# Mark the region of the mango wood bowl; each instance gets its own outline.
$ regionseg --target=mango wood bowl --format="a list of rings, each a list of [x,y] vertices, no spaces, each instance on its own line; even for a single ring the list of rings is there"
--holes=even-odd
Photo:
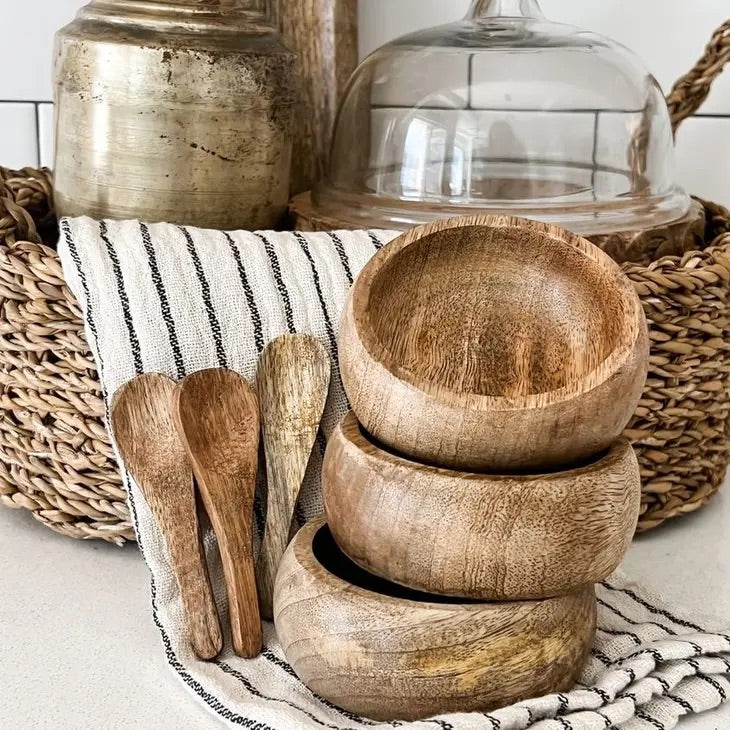
[[[383,248],[364,268],[353,287],[340,324],[339,349],[342,378],[353,409],[364,427],[380,441],[422,462],[455,468],[501,472],[569,465],[607,448],[623,431],[638,404],[646,377],[649,353],[647,328],[639,297],[616,263],[591,243],[559,228],[509,217],[472,217],[439,222],[411,230]]]
[[[280,565],[275,588],[274,607],[276,629],[286,656],[298,676],[312,691],[344,709],[377,720],[414,720],[451,712],[486,711],[527,698],[570,689],[579,674],[594,635],[596,614],[595,594],[592,585],[562,597],[540,601],[491,604],[445,599],[411,591],[369,575],[346,558],[336,545],[322,518],[305,525],[293,540]]]
[[[327,520],[337,545],[364,570],[396,583],[431,593],[487,600],[523,600],[556,596],[605,579],[617,568],[630,544],[638,521],[641,496],[640,474],[636,456],[629,442],[621,438],[597,460],[569,471],[523,476],[497,476],[448,470],[417,464],[382,448],[367,436],[351,412],[333,431],[324,459],[322,485]]]

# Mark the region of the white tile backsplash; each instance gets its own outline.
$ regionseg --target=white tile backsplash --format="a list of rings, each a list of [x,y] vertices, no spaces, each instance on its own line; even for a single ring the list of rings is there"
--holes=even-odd
[[[38,164],[38,157],[36,123],[36,110],[34,104],[6,103],[0,103],[0,164],[5,167],[18,168],[29,165],[34,166]]]
[[[39,145],[40,165],[47,167],[52,167],[54,154],[54,105],[49,103],[39,104],[39,126],[38,130],[39,136]]]
[[[679,181],[686,189],[699,196],[730,206],[730,120],[722,118],[696,118],[685,121],[677,136],[677,156]]]
[[[13,32],[6,33],[0,46],[0,62],[6,71],[0,78],[0,165],[52,164],[53,146],[53,114],[51,104],[39,104],[37,126],[35,105],[17,102],[49,102],[52,96],[51,75],[53,34],[71,19],[84,0],[26,0],[22,2],[0,1],[0,21]],[[729,0],[639,0],[542,0],[541,5],[547,17],[608,35],[637,51],[665,90],[694,64],[715,28],[730,16]],[[679,134],[677,155],[680,181],[691,191],[730,204],[730,182],[724,172],[730,161],[730,74],[729,70],[718,82],[702,111],[715,118],[690,120]],[[396,36],[428,26],[451,21],[465,14],[470,0],[360,0],[361,54],[366,54]]]
[[[53,38],[55,31],[68,23],[83,4],[83,0],[0,0],[0,22],[5,30],[0,45],[0,64],[5,71],[0,79],[0,99],[7,100],[48,101],[52,100],[52,68]]]
[[[667,92],[674,82],[692,67],[701,54],[713,31],[730,17],[730,7],[727,0],[695,0],[691,3],[680,0],[553,0],[540,0],[541,9],[548,18],[606,35],[622,43],[637,52]],[[360,49],[363,56],[392,38],[435,24],[450,22],[465,15],[470,0],[360,0]],[[730,115],[730,73],[718,82],[702,112]]]

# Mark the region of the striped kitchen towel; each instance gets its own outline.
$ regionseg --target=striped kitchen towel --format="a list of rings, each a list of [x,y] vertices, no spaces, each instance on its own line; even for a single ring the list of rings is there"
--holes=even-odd
[[[85,218],[62,221],[59,251],[68,283],[82,305],[88,340],[96,358],[106,402],[123,383],[143,372],[162,372],[176,378],[207,367],[230,367],[252,378],[258,356],[269,340],[285,332],[307,332],[319,338],[331,351],[335,368],[322,433],[309,467],[298,511],[300,521],[321,513],[319,478],[325,439],[347,407],[337,368],[336,326],[349,286],[365,262],[394,235],[386,232],[294,233],[213,232],[162,224],[147,225],[136,222],[96,222]],[[619,575],[598,588],[599,631],[578,685],[570,692],[535,699],[490,713],[446,716],[409,724],[392,723],[413,730],[521,730],[525,728],[591,730],[618,728],[628,730],[672,728],[683,715],[702,712],[725,701],[730,691],[730,633],[683,618]],[[163,539],[137,486],[120,463],[140,547],[151,572],[152,610],[169,664],[196,698],[227,725],[263,730],[332,729],[362,730],[385,725],[344,712],[313,695],[297,679],[283,655],[271,625],[265,625],[265,649],[257,660],[242,660],[227,650],[214,662],[197,661],[186,641],[179,596]],[[226,608],[222,573],[212,534],[207,535],[206,542],[219,609]],[[263,519],[259,503],[256,516],[259,528]]]

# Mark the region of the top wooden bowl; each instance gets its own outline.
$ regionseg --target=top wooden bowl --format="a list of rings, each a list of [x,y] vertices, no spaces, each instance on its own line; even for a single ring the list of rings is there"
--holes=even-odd
[[[540,469],[573,464],[607,448],[624,430],[641,396],[648,365],[648,332],[639,297],[616,263],[598,248],[569,232],[545,224],[506,217],[472,217],[439,222],[409,231],[382,249],[365,267],[353,287],[342,318],[339,341],[342,378],[354,412],[367,431],[392,448],[422,462],[460,469],[504,471]]]

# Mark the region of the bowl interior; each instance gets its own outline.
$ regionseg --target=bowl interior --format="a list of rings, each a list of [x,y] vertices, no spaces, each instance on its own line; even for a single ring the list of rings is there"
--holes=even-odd
[[[369,347],[374,356],[399,377],[414,384],[461,393],[499,397],[532,396],[565,388],[582,390],[588,377],[631,335],[627,331],[629,303],[614,266],[608,265],[608,259],[560,240],[545,232],[533,229],[473,225],[432,232],[398,251],[375,273],[368,298]]]
[[[324,524],[315,534],[312,541],[312,551],[315,559],[323,569],[345,582],[367,591],[389,597],[425,603],[452,604],[471,604],[480,602],[473,599],[463,599],[429,594],[407,588],[372,575],[360,567],[347,557],[337,545],[328,526]]]

